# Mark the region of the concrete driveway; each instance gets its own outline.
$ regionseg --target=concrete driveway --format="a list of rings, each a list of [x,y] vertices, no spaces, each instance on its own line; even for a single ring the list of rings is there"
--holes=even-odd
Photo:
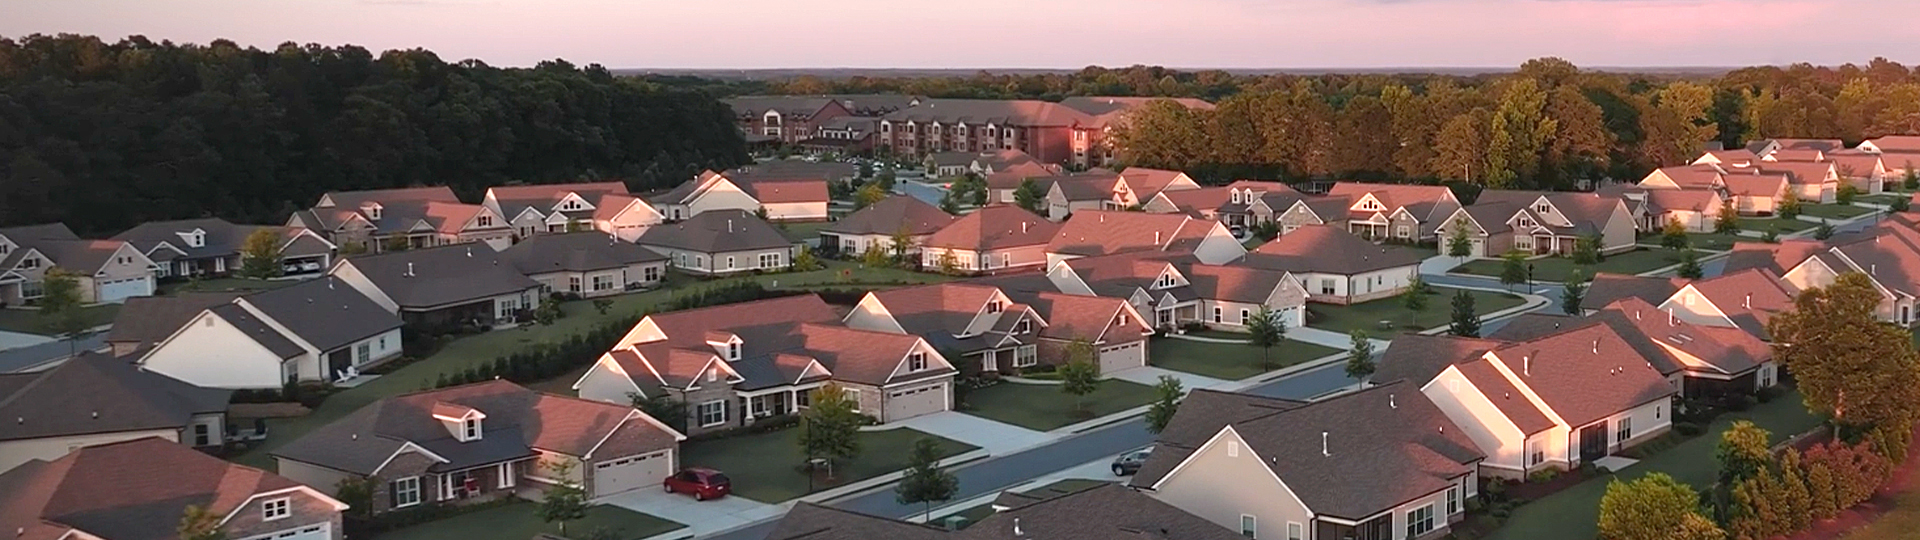
[[[984,449],[991,455],[1001,455],[1048,442],[1054,439],[1044,433],[963,413],[949,411],[915,417],[888,424],[884,428],[889,429],[905,427],[966,443]]]
[[[690,528],[686,531],[698,537],[744,526],[759,521],[776,518],[784,514],[783,508],[736,496],[730,496],[714,500],[696,501],[687,494],[670,494],[657,489],[640,489],[595,500],[594,502],[616,506],[685,524]]]
[[[0,350],[22,348],[51,342],[55,339],[46,336],[8,331],[0,331]]]

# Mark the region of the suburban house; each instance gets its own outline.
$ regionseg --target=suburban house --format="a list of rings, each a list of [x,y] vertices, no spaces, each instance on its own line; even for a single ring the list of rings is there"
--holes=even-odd
[[[58,268],[73,276],[78,285],[82,303],[118,303],[132,297],[151,296],[155,290],[154,268],[158,266],[128,242],[113,240],[82,240],[63,224],[53,223],[0,229],[0,307],[32,304],[44,295],[44,280],[51,269]]]
[[[547,292],[570,294],[588,298],[612,295],[655,286],[665,278],[668,257],[652,249],[623,241],[604,232],[587,231],[570,233],[537,235],[523,240],[499,254],[500,258],[510,264],[520,273],[540,283]]]
[[[851,328],[840,325],[840,315],[814,294],[796,296],[649,315],[641,321],[572,386],[582,398],[625,404],[635,399],[665,396],[686,403],[688,433],[695,434],[738,428],[767,417],[794,413],[807,407],[813,390],[829,383],[840,385],[856,403],[857,410],[884,423],[952,409],[955,367],[926,340],[916,336]]]
[[[827,207],[830,198],[826,182],[837,179],[841,172],[831,172],[825,167],[808,167],[770,163],[740,168],[725,172],[705,171],[691,180],[665,193],[647,198],[668,221],[680,221],[711,211],[765,212],[767,221],[822,221],[828,219]]]
[[[1580,323],[1533,340],[1507,343],[1475,358],[1454,363],[1420,388],[1488,457],[1479,465],[1483,475],[1505,478],[1522,478],[1536,471],[1548,469],[1570,470],[1663,434],[1672,426],[1670,403],[1677,390],[1653,366],[1656,359],[1647,357],[1604,321],[1572,319]]]
[[[1393,337],[1391,347],[1381,354],[1374,373],[1368,377],[1368,383],[1375,385],[1396,381],[1405,381],[1418,387],[1432,381],[1450,366],[1482,357],[1488,352],[1507,344],[1502,340],[1464,337],[1444,334],[1401,334]]]
[[[347,479],[371,481],[374,514],[421,505],[477,503],[562,483],[576,483],[592,498],[638,489],[657,489],[665,478],[679,469],[679,444],[685,436],[627,403],[615,404],[537,392],[501,379],[383,398],[272,451],[279,474],[311,486],[334,486]]]
[[[913,106],[882,115],[880,144],[899,156],[921,156],[931,153],[952,151],[981,153],[1017,149],[1044,163],[1085,165],[1098,156],[1095,152],[1104,132],[1092,116],[1060,104],[1036,100],[925,99]]]
[[[1060,224],[1048,221],[1018,206],[994,204],[982,207],[961,217],[926,238],[921,245],[922,267],[932,269],[950,268],[971,273],[985,273],[1042,268],[1048,263],[1047,246],[1061,228]]]
[[[132,354],[144,347],[157,344],[207,309],[231,303],[245,293],[235,292],[198,292],[184,291],[165,296],[138,297],[128,299],[116,315],[112,326],[105,338],[113,356],[124,356]]]
[[[1881,162],[1886,169],[1889,180],[1903,177],[1907,175],[1920,173],[1920,136],[1910,135],[1888,135],[1881,137],[1867,140],[1858,145],[1855,150],[1880,156]]]
[[[455,245],[348,258],[337,262],[328,274],[360,292],[391,313],[398,313],[404,322],[431,327],[464,324],[487,326],[507,325],[520,321],[521,311],[534,309],[541,300],[541,284],[523,275],[511,264],[502,264],[500,255],[494,250]]]
[[[639,245],[668,257],[673,268],[685,272],[704,275],[723,275],[756,271],[778,271],[792,266],[793,244],[779,229],[750,213],[738,211],[714,211],[700,213],[688,219],[650,228],[635,241]]]
[[[1094,295],[1125,300],[1139,313],[1152,313],[1151,324],[1154,328],[1173,329],[1191,322],[1199,322],[1216,329],[1243,331],[1263,307],[1281,324],[1289,328],[1304,326],[1307,294],[1299,278],[1288,272],[1247,266],[1206,264],[1185,256],[1172,256],[1150,252],[1137,252],[1128,254],[1070,259],[1051,266],[1046,276],[1057,290],[1075,295]]]
[[[461,202],[447,186],[436,186],[362,191],[337,191],[323,194],[312,208],[293,213],[286,226],[310,229],[336,245],[357,244],[369,251],[386,251],[402,243],[408,248],[421,248],[483,241],[497,251],[511,245],[514,232],[506,217],[485,206]]]
[[[1403,184],[1384,184],[1353,182],[1336,182],[1328,192],[1330,196],[1351,198],[1351,203],[1345,215],[1349,231],[1370,238],[1392,238],[1410,241],[1422,241],[1433,240],[1438,226],[1462,205],[1449,187]]]
[[[1274,221],[1279,224],[1280,234],[1284,236],[1299,228],[1316,225],[1330,225],[1346,230],[1348,226],[1348,213],[1354,199],[1350,196],[1332,196],[1294,197],[1290,194],[1269,192],[1249,204],[1249,212],[1254,223]]]
[[[1239,180],[1226,185],[1183,190],[1163,191],[1153,196],[1142,205],[1145,211],[1156,213],[1183,213],[1221,222],[1229,226],[1247,227],[1262,221],[1270,221],[1273,213],[1269,207],[1265,220],[1257,221],[1251,211],[1254,203],[1273,193],[1275,202],[1290,197],[1295,200],[1304,196],[1283,182],[1271,181]],[[1283,208],[1291,205],[1291,199],[1283,203]]]
[[[1747,144],[1745,149],[1758,156],[1764,157],[1783,149],[1815,150],[1825,152],[1840,150],[1844,148],[1844,143],[1839,139],[1807,139],[1785,138],[1774,138],[1751,141]]]
[[[892,249],[895,238],[903,236],[912,242],[907,252],[918,258],[919,247],[930,236],[953,223],[957,218],[935,206],[908,195],[894,195],[852,213],[820,230],[822,251],[850,257],[863,254],[869,249]]]
[[[663,217],[644,202],[632,197],[624,183],[612,182],[498,186],[489,188],[481,203],[498,215],[505,216],[517,239],[523,240],[543,233],[563,233],[597,228],[602,216],[601,207],[609,206],[614,213],[608,220],[619,216],[621,224],[631,227],[644,227],[661,222]]]
[[[1773,315],[1791,310],[1797,291],[1806,289],[1797,280],[1824,271],[1813,267],[1797,268],[1793,278],[1782,278],[1765,269],[1731,270],[1719,276],[1692,281],[1683,286],[1671,297],[1657,304],[1660,309],[1670,311],[1681,320],[1707,326],[1737,328],[1761,339],[1769,339],[1765,328]],[[1908,317],[1903,324],[1911,324],[1911,294],[1891,289],[1885,291],[1887,300],[1879,314],[1890,322],[1900,322],[1901,307]],[[1824,264],[1823,258],[1816,258],[1815,264]]]
[[[1789,303],[1798,291],[1831,285],[1840,274],[1851,272],[1866,274],[1884,298],[1875,313],[1881,320],[1909,327],[1916,322],[1915,303],[1920,293],[1920,234],[1899,219],[1882,221],[1862,234],[1837,237],[1825,242],[1803,239],[1785,241],[1778,245],[1737,244],[1722,276],[1714,279],[1743,282],[1755,288],[1755,302],[1770,306],[1775,298],[1783,298],[1782,303]],[[1749,303],[1745,297],[1729,297],[1730,291],[1722,291],[1712,310],[1701,313],[1703,324],[1718,319],[1711,311],[1742,310],[1738,306]],[[1755,270],[1764,277],[1749,276],[1739,270]]]
[[[923,158],[922,163],[929,175],[938,178],[958,177],[967,174],[979,154],[974,152],[958,151],[938,152],[928,154]]]
[[[1197,218],[1183,214],[1159,214],[1125,211],[1104,210],[1081,212],[1061,225],[1046,247],[1046,258],[1049,265],[1074,258],[1143,251],[1180,254],[1191,253],[1196,259],[1209,264],[1223,264],[1240,258],[1247,253],[1245,247],[1219,222]]]
[[[1105,209],[1124,209],[1128,207],[1116,205],[1113,190],[1121,178],[1118,174],[1100,168],[1093,171],[1032,179],[1045,189],[1046,218],[1055,221],[1066,220],[1076,212]]]
[[[1096,362],[1103,374],[1147,365],[1147,339],[1153,331],[1124,300],[1045,291],[1030,293],[1004,291],[994,286],[961,282],[930,285],[870,292],[855,306],[843,321],[847,326],[859,329],[920,336],[944,354],[964,356],[947,358],[966,373],[1013,372],[1040,364],[1059,365],[1068,361],[1066,348],[1073,340],[1082,340],[1095,348]]]
[[[1756,336],[1736,327],[1712,326],[1689,322],[1672,311],[1663,310],[1644,300],[1630,297],[1618,300],[1583,318],[1552,314],[1530,313],[1513,319],[1489,337],[1509,341],[1528,341],[1596,320],[1608,325],[1639,353],[1652,361],[1652,365],[1682,397],[1752,392],[1777,385],[1779,378],[1769,345]]]
[[[231,463],[159,438],[144,438],[81,448],[57,459],[29,461],[0,475],[0,527],[10,530],[20,540],[144,540],[175,538],[187,506],[200,507],[216,518],[215,529],[224,538],[294,540],[342,540],[342,514],[349,506],[325,494],[332,486],[312,487],[266,471]]]
[[[1471,256],[1486,258],[1498,257],[1511,250],[1519,250],[1534,255],[1547,254],[1570,255],[1581,238],[1597,238],[1602,254],[1635,250],[1637,223],[1622,198],[1592,193],[1487,190],[1470,206],[1458,208],[1440,223],[1438,242],[1447,243],[1459,229],[1472,245]]]
[[[798,503],[775,524],[765,540],[1017,540],[1050,539],[1243,540],[1248,537],[1116,483],[1049,497],[1003,492],[993,504],[995,512],[962,530],[954,531],[926,524],[918,524],[848,511],[806,502]]]
[[[1690,281],[1686,278],[1672,277],[1651,277],[1603,272],[1597,272],[1589,279],[1587,289],[1580,302],[1581,314],[1590,314],[1618,301],[1631,298],[1640,300],[1653,305],[1658,305],[1670,298]]]
[[[184,220],[147,222],[114,236],[113,240],[128,242],[154,262],[156,276],[162,279],[172,277],[218,277],[238,272],[242,266],[246,239],[258,230],[271,230],[276,236],[281,269],[284,276],[317,275],[323,273],[332,262],[335,246],[319,235],[305,228],[251,225],[237,225],[218,218],[203,218]]]
[[[224,388],[278,388],[290,381],[333,381],[400,356],[402,349],[402,318],[343,279],[326,277],[279,289],[257,292],[201,310],[137,355],[141,367],[201,386]]]
[[[153,437],[197,448],[223,447],[229,391],[197,387],[164,375],[141,369],[123,359],[88,351],[41,372],[0,374],[0,413],[16,421],[0,424],[0,471],[34,460],[54,460],[80,447]]]
[[[973,162],[970,171],[984,178],[988,188],[988,204],[1013,204],[1017,202],[1014,193],[1027,178],[1058,176],[1065,173],[1064,169],[1057,165],[1040,162],[1024,152],[1016,149],[1005,149],[981,154]]]
[[[1296,401],[1206,390],[1192,391],[1158,439],[1153,453],[1129,484],[1158,500],[1252,538],[1414,540],[1446,536],[1452,524],[1464,519],[1469,501],[1478,494],[1478,465],[1486,457],[1464,429],[1424,397],[1414,383],[1398,381],[1310,402]]]
[[[1335,226],[1317,225],[1303,227],[1256,248],[1234,265],[1266,270],[1289,272],[1304,282],[1309,301],[1338,304],[1353,304],[1400,294],[1412,285],[1423,257],[1419,251],[1399,246],[1376,245]]]
[[[1860,194],[1878,194],[1888,189],[1892,183],[1902,179],[1885,164],[1882,155],[1852,149],[1824,153],[1822,159],[1833,162],[1840,181],[1844,184],[1853,186]]]
[[[1836,180],[1805,182],[1801,174],[1812,174],[1824,165],[1816,163],[1740,162],[1727,163],[1703,162],[1688,166],[1664,167],[1655,170],[1639,183],[1638,187],[1662,197],[1657,205],[1671,212],[1660,220],[1643,225],[1644,230],[1657,230],[1669,220],[1678,219],[1691,230],[1709,230],[1713,219],[1719,215],[1718,206],[1730,199],[1738,213],[1745,215],[1773,215],[1788,195],[1810,202],[1832,202]],[[1717,209],[1709,211],[1700,208],[1706,197],[1704,193],[1715,194],[1711,201]],[[1673,195],[1675,192],[1696,194],[1688,196]],[[1827,162],[1826,169],[1832,169],[1832,164]]]

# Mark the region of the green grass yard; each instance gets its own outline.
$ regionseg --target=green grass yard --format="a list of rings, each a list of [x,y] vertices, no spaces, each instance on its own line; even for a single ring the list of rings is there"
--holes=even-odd
[[[1263,350],[1244,343],[1215,343],[1173,338],[1159,338],[1151,341],[1149,363],[1156,367],[1230,381],[1240,380],[1260,375],[1269,371],[1263,367]],[[1267,361],[1274,363],[1276,369],[1290,366],[1341,352],[1331,348],[1299,341],[1288,340],[1268,351]],[[1239,334],[1236,339],[1245,339],[1245,334]]]
[[[1774,230],[1783,235],[1795,232],[1808,230],[1818,227],[1816,223],[1792,218],[1770,217],[1744,217],[1739,219],[1740,230],[1763,233],[1769,230]],[[1688,235],[1693,238],[1700,235]],[[1700,247],[1696,242],[1696,247]]]
[[[801,242],[819,237],[820,230],[834,224],[831,220],[814,222],[785,223],[777,225],[789,240],[796,242]]]
[[[561,307],[567,315],[549,326],[532,325],[471,336],[453,341],[433,355],[416,363],[402,367],[360,386],[334,394],[307,416],[269,421],[271,436],[265,443],[235,458],[238,463],[271,469],[272,459],[266,454],[271,450],[382,398],[425,388],[433,384],[440,374],[460,371],[511,353],[528,349],[537,345],[566,339],[608,322],[637,318],[641,312],[657,308],[677,295],[693,289],[744,280],[753,280],[782,288],[857,287],[867,284],[879,284],[883,287],[902,282],[922,283],[949,280],[946,276],[893,269],[858,268],[855,264],[825,260],[827,268],[817,271],[733,277],[706,281],[675,275],[668,287],[645,292],[612,297],[614,304],[604,316],[594,309],[590,301],[566,302]]]
[[[1630,481],[1652,472],[1663,472],[1702,491],[1717,479],[1718,465],[1713,452],[1721,434],[1736,420],[1746,419],[1770,431],[1775,443],[1815,427],[1822,421],[1805,410],[1798,392],[1789,392],[1746,412],[1722,415],[1703,435],[1689,439],[1613,475],[1594,478],[1565,490],[1521,506],[1514,511],[1506,525],[1489,536],[1488,540],[1589,540],[1596,537],[1598,505],[1611,478]]]
[[[40,311],[33,309],[0,309],[0,330],[40,335],[52,335],[46,329],[44,321],[40,317]],[[80,308],[83,319],[87,322],[89,327],[95,327],[112,323],[123,305],[116,303],[87,306]]]
[[[1631,251],[1609,255],[1596,265],[1577,265],[1568,257],[1550,257],[1528,260],[1534,267],[1533,280],[1537,282],[1562,282],[1576,269],[1589,278],[1597,272],[1605,272],[1623,274],[1639,274],[1679,263],[1681,258],[1680,252],[1663,248],[1642,248]],[[1472,260],[1450,271],[1499,278],[1505,261],[1498,259]]]
[[[538,518],[539,504],[531,502],[518,502],[502,506],[460,515],[374,535],[375,540],[419,540],[508,538],[517,539],[531,538],[540,533],[558,534],[558,527]],[[573,537],[585,537],[585,533],[601,529],[618,531],[614,538],[621,540],[638,540],[684,528],[685,525],[650,515],[607,505],[597,505],[588,508],[585,518],[567,523]]]
[[[1313,303],[1308,304],[1308,327],[1345,333],[1358,329],[1388,340],[1393,333],[1421,330],[1448,324],[1451,299],[1458,289],[1435,287],[1434,294],[1429,294],[1426,309],[1417,315],[1404,307],[1403,298],[1396,296],[1347,306]],[[1512,294],[1475,290],[1468,290],[1475,299],[1478,313],[1483,315],[1524,304],[1525,300]],[[1381,328],[1381,321],[1391,321],[1392,330]]]
[[[290,279],[276,280],[263,280],[233,277],[170,281],[159,286],[160,294],[173,294],[181,292],[249,292],[282,288],[302,282],[303,280]]]
[[[1826,218],[1839,219],[1847,219],[1872,213],[1878,210],[1859,206],[1838,204],[1802,204],[1801,211],[1803,215]]]
[[[1855,201],[1858,203],[1864,203],[1884,205],[1892,205],[1898,200],[1908,200],[1911,195],[1887,193],[1873,195],[1864,195],[1856,197]]]
[[[773,432],[687,442],[682,444],[683,465],[691,467],[709,467],[725,472],[733,482],[733,495],[771,504],[787,501],[808,494],[809,477],[800,470],[806,459],[797,441],[802,431],[796,427]],[[906,428],[898,428],[882,431],[864,431],[859,434],[860,455],[852,460],[834,462],[833,479],[829,482],[823,474],[813,479],[812,487],[817,491],[857,482],[908,468],[908,452],[915,441],[924,437],[932,438],[939,443],[943,456],[949,457],[975,450],[973,446]]]
[[[969,414],[1042,432],[1048,431],[1090,419],[1120,412],[1147,404],[1153,399],[1153,389],[1148,386],[1117,379],[1101,380],[1095,392],[1082,398],[1066,394],[1060,385],[1003,382],[983,388],[968,390],[964,396],[969,407],[965,412]],[[1077,402],[1084,402],[1084,409],[1075,410]]]

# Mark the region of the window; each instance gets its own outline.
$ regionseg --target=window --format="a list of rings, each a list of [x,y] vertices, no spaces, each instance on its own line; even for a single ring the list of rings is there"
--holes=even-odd
[[[597,275],[592,278],[592,291],[600,291],[609,290],[615,288],[613,276],[609,275]]]
[[[1535,213],[1545,214],[1551,212],[1551,207],[1548,203],[1544,202],[1540,202],[1534,207]]]
[[[20,269],[30,270],[39,268],[39,258],[28,258],[21,261],[19,264]]]
[[[515,470],[512,462],[498,464],[497,473],[497,487],[503,489],[514,487],[517,479]]]
[[[371,343],[363,342],[357,345],[355,353],[355,359],[357,363],[361,363],[363,364],[370,360],[372,355],[371,350]]]
[[[643,269],[643,280],[648,282],[657,281],[660,279],[660,267],[648,266]]]
[[[1411,237],[1411,228],[1406,225],[1401,225],[1396,227],[1396,236],[1400,238],[1407,238]]]
[[[1130,319],[1128,315],[1123,313],[1118,316],[1118,325],[1123,326],[1130,324]]]
[[[1175,280],[1172,274],[1163,274],[1156,283],[1156,288],[1162,288],[1160,289],[1169,288],[1175,286]]]
[[[1217,324],[1223,322],[1223,309],[1219,306],[1213,306],[1213,322]]]
[[[1227,447],[1227,453],[1229,457],[1239,457],[1240,451],[1240,444],[1236,441],[1229,441]]]
[[[846,399],[852,404],[852,412],[861,412],[860,408],[861,400],[860,402],[861,391],[858,389],[846,388],[844,392]]]
[[[759,268],[777,268],[782,266],[782,257],[780,253],[767,253],[759,255]]]
[[[730,342],[727,347],[727,356],[728,360],[739,360],[741,353],[741,343],[737,342]]]
[[[706,380],[709,382],[716,382],[719,377],[719,371],[716,367],[716,369],[711,369],[706,372]]]
[[[474,440],[478,440],[482,438],[481,420],[477,418],[464,419],[462,429],[464,440],[470,441]]]
[[[735,268],[735,258],[732,256],[728,256],[726,259],[726,268],[731,269]]]
[[[1304,540],[1304,531],[1303,524],[1295,522],[1288,522],[1288,540]]]
[[[493,226],[492,215],[482,214],[476,218],[476,224],[480,227],[489,227]]]
[[[194,424],[194,436],[195,446],[208,446],[212,444],[210,433],[210,427],[206,424]]]
[[[701,427],[709,427],[724,424],[727,420],[727,409],[725,400],[715,400],[699,404],[697,411],[697,416]]]
[[[1249,309],[1241,309],[1239,312],[1239,325],[1245,326],[1250,323],[1251,313]]]
[[[1632,438],[1631,417],[1624,417],[1618,420],[1616,428],[1616,443],[1623,443]]]
[[[389,483],[390,506],[394,508],[401,508],[416,505],[421,502],[420,486],[418,476],[399,479]]]
[[[1009,267],[1011,264],[1011,258],[1010,253],[1001,253],[1001,267]]]
[[[1243,514],[1241,516],[1241,534],[1246,537],[1251,538],[1257,538],[1257,520],[1255,516]]]
[[[569,279],[568,291],[575,293],[581,292],[581,286],[582,284],[580,276],[569,276],[568,281]]]
[[[262,520],[269,521],[285,518],[291,516],[290,502],[290,498],[281,497],[264,501],[262,507]]]
[[[1034,345],[1027,345],[1016,348],[1015,352],[1014,367],[1028,367],[1037,365],[1037,347]]]
[[[989,302],[986,306],[986,312],[991,313],[998,313],[1002,310],[1002,306],[998,300]]]
[[[1457,514],[1460,509],[1460,488],[1456,486],[1449,488],[1447,494],[1447,515]]]
[[[1539,441],[1529,441],[1527,446],[1528,448],[1528,465],[1538,465],[1544,461],[1544,454],[1541,445]]]
[[[920,352],[915,352],[908,355],[908,370],[915,372],[927,369],[927,359],[925,354]]]
[[[1013,329],[1012,333],[1016,335],[1023,335],[1029,333],[1031,330],[1031,320],[1024,317],[1016,323]]]
[[[1320,278],[1320,292],[1324,295],[1330,295],[1335,294],[1336,282],[1334,278]]]
[[[1414,510],[1407,513],[1407,538],[1413,538],[1431,531],[1435,528],[1434,517],[1434,508],[1431,504]]]
[[[42,297],[44,294],[44,281],[26,281],[21,284],[20,293],[22,299],[33,299]],[[24,262],[36,262],[30,259]]]

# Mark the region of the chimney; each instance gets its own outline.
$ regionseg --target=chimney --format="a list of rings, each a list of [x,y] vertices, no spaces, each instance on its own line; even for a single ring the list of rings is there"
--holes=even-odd
[[[1329,436],[1329,432],[1323,431],[1322,434],[1322,449],[1323,457],[1330,457],[1330,451],[1328,443]]]
[[[414,270],[414,264],[410,261],[407,265],[407,270],[405,276],[408,277],[412,277],[415,275]]]

